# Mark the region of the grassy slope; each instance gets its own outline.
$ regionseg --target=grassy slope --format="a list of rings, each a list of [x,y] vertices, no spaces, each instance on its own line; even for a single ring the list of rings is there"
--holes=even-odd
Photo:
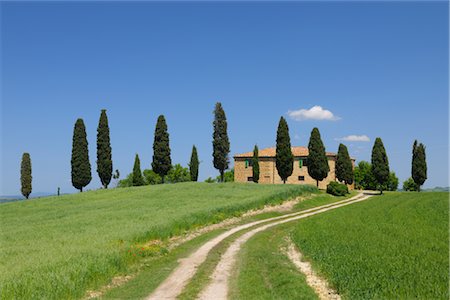
[[[315,268],[323,274],[343,297],[353,299],[385,299],[400,298],[449,299],[448,282],[449,252],[448,221],[448,193],[388,193],[365,202],[342,208],[300,221],[296,227],[293,239]]]
[[[268,203],[274,203],[312,189],[304,186],[225,184],[183,183],[185,184],[152,186],[133,188],[95,191],[86,193],[4,204],[0,206],[1,221],[0,244],[0,280],[1,298],[76,298],[82,296],[86,289],[100,284],[119,271],[123,271],[134,258],[126,254],[132,244],[156,238],[165,238],[191,228],[209,223],[213,223],[251,208],[258,207]]]

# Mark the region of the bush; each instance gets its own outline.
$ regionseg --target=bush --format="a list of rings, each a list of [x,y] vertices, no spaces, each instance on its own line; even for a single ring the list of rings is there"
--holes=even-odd
[[[170,170],[167,175],[167,182],[170,183],[174,183],[191,181],[190,173],[188,168],[184,168],[179,164],[175,164]]]
[[[336,196],[343,196],[349,193],[348,188],[346,185],[338,183],[333,181],[334,182],[329,182],[331,183],[327,185],[327,193]]]
[[[210,183],[215,183],[216,181],[216,180],[210,177],[209,177],[203,182]]]
[[[224,172],[224,180],[222,181],[227,182],[234,182],[234,168],[233,168],[229,171]],[[216,182],[220,183],[220,181],[221,183],[220,178],[221,180],[220,175],[216,177]]]
[[[417,185],[411,177],[404,181],[403,184],[403,190],[406,191],[418,191],[418,187]]]
[[[129,174],[128,174],[126,178],[121,180],[119,180],[117,187],[122,188],[126,187],[130,187],[133,186],[132,183],[132,178],[133,174],[131,173]]]
[[[148,169],[145,169],[143,172],[145,184],[148,185],[162,184],[162,180],[161,176],[152,170]]]

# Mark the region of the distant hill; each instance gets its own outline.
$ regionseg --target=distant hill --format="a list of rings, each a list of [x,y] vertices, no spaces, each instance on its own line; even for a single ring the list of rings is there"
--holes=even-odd
[[[432,188],[424,189],[421,191],[428,192],[449,192],[450,190],[450,188],[448,187],[436,187]]]
[[[16,201],[27,200],[21,195],[4,195],[0,196],[0,203],[12,202]],[[33,193],[30,195],[30,199],[44,197],[55,195],[55,194],[43,192],[36,192],[38,193]]]

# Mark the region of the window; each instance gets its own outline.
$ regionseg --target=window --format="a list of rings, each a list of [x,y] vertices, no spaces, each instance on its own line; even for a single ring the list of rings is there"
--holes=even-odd
[[[249,182],[253,182],[253,177],[248,177],[247,180]]]
[[[304,181],[305,179],[305,177],[303,176],[298,176],[298,180],[300,181]]]
[[[251,159],[246,159],[245,162],[245,168],[248,168],[249,166],[252,167],[253,165],[253,160]]]
[[[301,159],[302,163],[302,166],[308,166],[308,162],[307,158],[303,158]]]

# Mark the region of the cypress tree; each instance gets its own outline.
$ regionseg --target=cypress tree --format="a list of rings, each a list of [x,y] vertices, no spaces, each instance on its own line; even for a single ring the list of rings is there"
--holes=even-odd
[[[169,135],[165,118],[163,115],[160,115],[157,120],[154,137],[153,150],[153,157],[152,168],[154,172],[160,175],[162,179],[162,183],[164,183],[164,178],[172,167],[171,158],[170,156],[171,152],[169,144]]]
[[[132,176],[132,186],[140,186],[144,185],[144,181],[141,170],[140,165],[140,160],[138,154],[136,154],[135,159]]]
[[[100,117],[97,132],[97,172],[104,188],[106,189],[111,180],[113,170],[111,150],[110,139],[110,133],[108,124],[108,120],[105,109],[102,109]]]
[[[189,168],[191,181],[192,181],[196,182],[198,179],[198,175],[199,161],[196,146],[195,148],[195,144],[192,149],[191,160],[190,158]]]
[[[85,126],[83,121],[81,118],[76,121],[74,128],[72,149],[71,168],[72,185],[77,189],[79,189],[82,193],[83,188],[89,184],[92,178],[91,175],[91,166],[89,160],[88,145]]]
[[[225,113],[220,102],[215,105],[214,113],[214,117],[213,126],[214,130],[213,137],[213,163],[215,168],[219,170],[220,174],[220,181],[224,183],[224,170],[228,169],[229,161],[228,155],[230,150],[230,144],[227,132],[227,122]]]
[[[338,150],[338,152],[336,162],[336,169],[335,173],[338,180],[342,182],[345,182],[345,184],[352,184],[354,175],[353,174],[353,168],[351,160],[346,146],[342,144],[340,144]]]
[[[313,128],[310,138],[308,146],[309,153],[308,158],[308,173],[312,178],[316,180],[316,184],[318,188],[319,181],[321,181],[327,177],[330,170],[329,167],[328,161],[323,143],[318,128]]]
[[[27,199],[28,199],[32,191],[32,170],[31,161],[29,153],[23,153],[21,165],[21,192],[23,196]]]
[[[418,146],[417,140],[416,140],[413,145],[412,166],[412,177],[414,181],[417,186],[417,191],[420,192],[420,186],[423,185],[427,178],[427,167],[426,160],[425,147],[421,142]]]
[[[383,185],[388,182],[390,173],[389,166],[388,158],[381,138],[377,137],[375,141],[374,145],[372,149],[372,155],[371,159],[372,165],[371,169],[375,179],[377,183],[381,194],[383,193]]]
[[[281,116],[279,123],[277,131],[276,146],[276,167],[279,175],[285,184],[288,177],[292,175],[293,169],[294,158],[292,152],[288,125],[285,119]]]
[[[259,151],[257,145],[255,145],[253,153],[252,164],[252,174],[253,182],[258,183],[259,181],[260,174],[259,163]]]

